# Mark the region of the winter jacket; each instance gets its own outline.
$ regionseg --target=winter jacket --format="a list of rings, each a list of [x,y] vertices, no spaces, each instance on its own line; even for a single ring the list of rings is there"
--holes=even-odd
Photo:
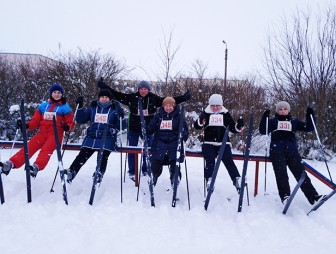
[[[219,146],[221,145],[225,132],[227,126],[229,127],[229,131],[233,133],[239,133],[242,126],[238,126],[235,122],[230,114],[227,109],[223,107],[218,113],[214,113],[208,105],[200,115],[199,118],[195,121],[194,125],[195,129],[204,129],[204,143]],[[227,144],[230,144],[230,140],[228,136]]]
[[[189,133],[186,121],[181,116],[179,111],[179,107],[175,107],[173,111],[170,113],[165,112],[163,107],[160,107],[159,111],[152,119],[147,127],[147,134],[150,135],[154,134],[154,138],[151,149],[152,159],[163,160],[165,155],[167,154],[170,160],[176,160],[177,151],[178,143],[179,127],[179,123],[182,118],[183,122],[183,128],[182,137],[185,142],[188,138]]]
[[[48,102],[44,102],[39,105],[32,118],[31,121],[27,122],[28,126],[28,130],[34,130],[39,128],[39,133],[45,135],[54,135],[53,124],[53,115],[56,115],[56,120],[59,137],[62,137],[64,131],[62,125],[66,123],[70,128],[70,130],[74,128],[74,120],[73,122],[74,115],[70,107],[66,103],[66,99],[62,98],[60,101],[56,102],[49,100]]]
[[[295,134],[298,131],[310,132],[314,130],[313,124],[311,119],[308,114],[306,117],[306,122],[303,122],[295,118],[292,118],[290,114],[283,116],[276,114],[275,117],[268,119],[268,129],[266,134],[266,121],[268,115],[264,114],[261,120],[259,127],[259,133],[265,135],[271,132],[271,142],[270,146],[271,150],[282,150],[297,151],[297,143],[296,139]]]
[[[114,108],[114,104],[110,100],[107,104],[103,104],[97,101],[93,101],[87,109],[82,108],[77,111],[76,117],[76,121],[81,124],[85,123],[90,122],[90,125],[87,130],[87,134],[83,142],[82,146],[87,147],[93,149],[100,149],[102,139],[105,126],[108,124],[108,128],[107,133],[106,140],[104,148],[106,150],[113,151],[115,150],[115,146],[117,131],[119,128],[119,117],[117,109]]]
[[[141,132],[141,124],[138,105],[139,101],[139,96],[141,99],[139,92],[127,94],[119,92],[107,86],[103,87],[111,91],[113,99],[120,101],[123,104],[128,106],[130,111],[129,122],[129,130],[137,132]],[[142,98],[142,101],[144,113],[144,117],[147,125],[157,111],[158,107],[162,106],[162,102],[164,98],[150,92],[146,96]],[[181,96],[174,97],[176,104],[183,103],[186,99],[183,95]]]
[[[56,147],[54,134],[53,121],[53,117],[56,116],[56,123],[58,134],[58,139],[61,141],[63,138],[64,128],[63,130],[62,125],[66,124],[70,127],[70,131],[74,127],[73,114],[70,107],[66,103],[66,99],[62,98],[61,100],[56,102],[52,100],[45,102],[41,103],[36,110],[31,120],[32,121],[27,122],[28,130],[32,130],[39,129],[36,135],[33,136],[28,143],[29,159],[35,152],[40,151],[34,163],[32,163],[38,166],[39,170],[43,170],[48,163],[51,155]],[[10,160],[14,165],[15,168],[20,168],[24,164],[25,160],[25,153],[23,148],[10,158]]]

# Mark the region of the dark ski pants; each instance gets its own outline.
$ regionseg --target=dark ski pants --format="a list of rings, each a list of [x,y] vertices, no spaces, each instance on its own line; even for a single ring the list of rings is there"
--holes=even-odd
[[[75,171],[76,173],[77,174],[81,168],[87,161],[92,155],[96,150],[97,152],[97,162],[98,160],[99,154],[99,150],[92,149],[87,147],[81,147],[79,154],[78,154],[73,162],[70,167],[70,169]],[[105,173],[109,155],[110,155],[111,151],[105,150],[103,150],[103,154],[101,164],[100,171],[103,175]]]
[[[153,159],[152,157],[151,164],[152,173],[153,175],[153,181],[155,186],[156,184],[156,183],[161,174],[162,174],[164,164],[169,166],[170,179],[171,183],[173,182],[175,172],[176,164],[176,160],[163,160]],[[179,177],[181,180],[181,173],[180,171]]]
[[[205,160],[204,177],[207,181],[212,175],[214,170],[216,159],[218,155],[220,148],[220,146],[216,146],[208,144],[203,144],[202,148],[202,152]],[[231,152],[231,147],[228,143],[226,145],[223,156],[221,160],[224,164],[226,168],[233,183],[234,185],[236,181],[236,177],[240,177],[240,174],[233,160],[232,151]]]
[[[128,133],[128,145],[131,146],[138,146],[138,142],[140,137],[142,137],[142,136],[141,132],[137,132],[129,130]],[[129,168],[128,173],[131,174],[135,174],[135,154],[129,153],[128,156],[128,166]],[[147,165],[143,155],[142,162],[143,160],[142,167],[142,172],[147,172]],[[153,135],[148,135],[147,138],[148,146],[150,147],[152,144],[153,139]]]
[[[290,188],[288,175],[287,170],[287,165],[290,170],[297,181],[299,180],[301,176],[304,169],[300,155],[296,151],[278,150],[272,150],[271,148],[270,154],[275,175],[279,196],[283,202],[285,196],[290,196],[291,192]],[[307,175],[305,180],[301,186],[301,189],[311,205],[315,201],[318,194],[311,182],[310,178]]]

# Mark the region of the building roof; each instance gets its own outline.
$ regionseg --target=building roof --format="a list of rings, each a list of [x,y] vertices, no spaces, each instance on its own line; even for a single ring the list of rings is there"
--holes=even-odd
[[[38,65],[48,63],[52,64],[57,62],[57,61],[45,56],[38,54],[33,54],[13,53],[6,53],[0,52],[0,58],[2,58],[11,63],[12,64],[16,64],[18,65],[25,62],[29,62],[33,64],[34,65]]]

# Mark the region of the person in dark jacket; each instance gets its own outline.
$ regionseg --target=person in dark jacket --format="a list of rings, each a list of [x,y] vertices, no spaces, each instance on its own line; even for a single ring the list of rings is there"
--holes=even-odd
[[[147,127],[147,131],[149,135],[154,134],[154,138],[151,149],[151,155],[152,153],[151,162],[151,167],[153,175],[153,182],[155,186],[158,179],[162,172],[162,167],[164,163],[169,165],[170,179],[172,186],[173,182],[176,164],[176,160],[180,158],[179,162],[183,162],[183,157],[177,158],[178,139],[179,133],[179,122],[183,121],[182,137],[185,142],[188,138],[189,134],[187,124],[180,112],[178,107],[175,107],[175,102],[174,98],[170,97],[166,97],[163,101],[158,113],[154,117],[150,122]]]
[[[115,151],[116,135],[120,126],[118,110],[118,106],[119,102],[112,100],[112,96],[109,90],[101,89],[98,95],[98,100],[91,102],[90,106],[85,110],[83,107],[83,97],[79,97],[75,102],[79,105],[76,117],[77,123],[83,124],[89,122],[91,123],[87,130],[87,134],[83,141],[80,151],[71,165],[66,171],[68,184],[72,182],[81,168],[92,155],[95,151],[99,151],[101,144],[104,130],[106,125],[108,125],[106,140],[104,144],[104,148],[100,170],[98,173],[98,183],[100,183],[105,172],[109,156],[111,151]],[[99,153],[97,153],[97,158],[98,160]]]
[[[98,83],[98,88],[109,89],[112,94],[112,98],[119,101],[123,104],[129,107],[128,142],[128,146],[137,146],[138,144],[139,138],[142,138],[142,134],[140,117],[139,110],[139,98],[142,98],[143,111],[146,124],[147,125],[157,112],[157,110],[162,104],[164,97],[161,97],[151,92],[151,84],[146,81],[142,81],[137,84],[137,92],[135,93],[126,94],[115,90],[106,85],[102,77]],[[135,154],[128,154],[128,164],[129,168],[128,172],[130,179],[135,180]],[[174,97],[176,104],[184,102],[190,99],[191,95],[188,90],[184,95],[180,96]],[[148,146],[152,146],[153,136],[151,135],[147,135],[148,142]],[[146,163],[143,163],[142,170],[143,174],[146,174],[147,170]]]
[[[235,133],[241,132],[244,125],[244,120],[240,117],[236,124],[231,115],[225,107],[223,107],[223,102],[221,94],[212,94],[209,99],[209,104],[201,114],[194,124],[195,129],[203,129],[204,131],[202,150],[203,155],[205,159],[204,177],[208,188],[210,184],[215,165],[216,156],[218,156],[220,147],[227,127],[228,127],[230,132]],[[228,138],[223,156],[221,160],[224,164],[234,185],[239,193],[240,190],[240,174],[233,160],[229,136]]]
[[[313,124],[310,115],[314,116],[314,110],[308,106],[306,114],[306,122],[303,122],[291,116],[289,103],[285,101],[281,101],[276,104],[276,112],[275,117],[270,118],[270,111],[269,109],[264,112],[259,127],[260,134],[266,135],[271,132],[270,155],[275,175],[278,191],[281,201],[285,204],[291,193],[287,171],[287,165],[297,181],[299,180],[304,170],[301,157],[299,154],[295,134],[297,131],[310,132],[314,130]],[[310,179],[307,175],[305,180],[301,186],[301,189],[308,200],[312,205],[320,199],[323,195],[319,195],[313,186]]]

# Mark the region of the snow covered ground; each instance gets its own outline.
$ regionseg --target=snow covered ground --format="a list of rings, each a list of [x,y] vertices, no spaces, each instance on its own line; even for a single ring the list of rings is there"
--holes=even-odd
[[[6,202],[0,206],[0,252],[4,254],[21,253],[43,254],[48,253],[133,253],[184,253],[274,253],[334,253],[336,246],[335,236],[336,228],[336,209],[334,196],[317,211],[306,216],[311,207],[300,190],[286,216],[282,214],[283,206],[278,197],[271,163],[267,164],[267,195],[264,195],[264,163],[260,164],[259,195],[253,197],[255,162],[249,162],[247,179],[249,190],[250,205],[248,206],[245,197],[242,212],[237,214],[238,197],[225,169],[221,166],[208,210],[204,211],[203,194],[203,159],[187,157],[191,210],[188,209],[184,166],[182,170],[183,176],[178,192],[180,200],[175,208],[171,207],[172,192],[167,190],[170,186],[166,168],[155,189],[156,208],[150,207],[147,183],[143,177],[140,188],[139,201],[136,201],[137,189],[127,177],[123,187],[123,200],[121,204],[120,179],[120,153],[111,153],[107,171],[101,185],[97,190],[93,206],[88,204],[92,181],[91,177],[96,165],[96,154],[85,164],[71,186],[67,184],[68,190],[69,206],[65,205],[62,199],[60,180],[57,178],[53,193],[49,193],[57,165],[56,153],[54,153],[46,169],[38,174],[36,179],[32,179],[32,203],[27,204],[25,174],[23,169],[14,170],[6,177],[2,175]],[[319,193],[326,194],[332,190],[311,176],[312,181]],[[79,151],[66,151],[64,155],[64,166],[68,167]],[[327,176],[324,163],[308,161],[323,174]],[[1,149],[1,161],[9,158],[10,149]],[[335,162],[330,162],[329,167],[336,179]],[[243,162],[235,161],[241,172]],[[294,178],[290,176],[291,185],[294,189]],[[124,166],[124,156],[122,162]]]

